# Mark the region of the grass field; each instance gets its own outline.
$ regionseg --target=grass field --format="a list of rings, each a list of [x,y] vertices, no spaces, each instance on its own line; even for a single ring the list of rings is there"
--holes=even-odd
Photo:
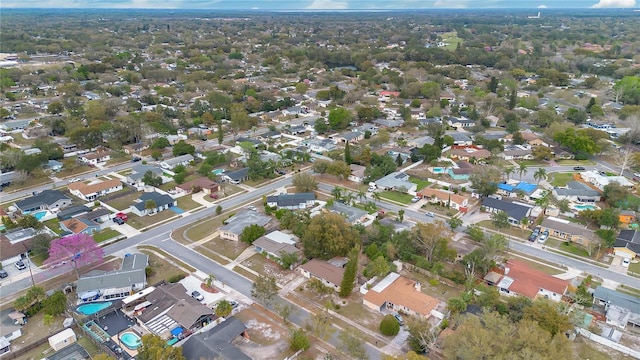
[[[158,283],[160,281],[169,279],[171,277],[182,274],[186,274],[181,270],[160,257],[153,252],[146,250],[142,249],[141,251],[149,256],[149,264],[152,270],[152,275],[147,277],[147,283],[152,284]]]
[[[177,206],[183,210],[186,211],[192,210],[194,209],[202,206],[201,204],[197,202],[192,199],[191,195],[187,195],[181,197],[177,199]]]
[[[418,178],[412,177],[410,177],[409,181],[417,185],[417,191],[419,191],[426,187],[430,185],[430,182]]]
[[[444,33],[442,36],[443,42],[447,44],[444,49],[450,50],[454,50],[457,48],[458,44],[463,42],[463,39],[462,39],[457,36],[457,32],[453,31],[453,32]]]
[[[409,194],[405,193],[402,193],[394,191],[384,191],[379,193],[379,197],[387,199],[397,202],[405,204],[409,204],[410,203],[413,196]]]
[[[111,239],[117,237],[121,235],[118,231],[111,229],[105,229],[101,231],[93,234],[92,236],[97,243]]]
[[[170,210],[166,210],[151,216],[146,216],[140,217],[134,214],[129,214],[128,217],[127,223],[137,229],[141,229],[153,225],[162,221],[167,220],[178,215]]]
[[[573,173],[552,173],[550,176],[550,183],[552,186],[556,186],[560,187],[565,186],[568,182],[573,180]]]
[[[133,193],[120,197],[114,199],[107,202],[107,204],[119,210],[123,210],[128,209],[133,203],[134,205],[134,200],[136,200],[140,197],[140,193],[136,192],[133,192]]]

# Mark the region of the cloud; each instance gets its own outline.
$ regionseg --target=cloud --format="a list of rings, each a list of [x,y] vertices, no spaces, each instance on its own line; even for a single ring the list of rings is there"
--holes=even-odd
[[[546,5],[542,4],[544,5],[540,5],[536,8],[541,9],[546,9],[547,7],[547,5]]]
[[[348,9],[349,5],[347,1],[322,0],[314,0],[312,4],[306,7],[306,9],[323,10],[331,9],[340,10]]]
[[[591,7],[593,8],[631,8],[636,6],[636,0],[598,0],[600,1],[596,4]]]
[[[468,0],[436,0],[433,5],[434,7],[443,8],[467,8],[468,6]]]

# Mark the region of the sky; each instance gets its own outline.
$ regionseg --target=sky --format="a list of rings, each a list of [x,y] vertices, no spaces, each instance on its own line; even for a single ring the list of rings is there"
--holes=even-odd
[[[237,9],[272,10],[352,10],[417,9],[439,9],[456,8],[460,9],[505,8],[551,9],[558,8],[634,8],[639,5],[640,0],[398,0],[394,1],[384,0],[1,0],[0,8],[83,8],[180,9],[218,9],[222,10]]]

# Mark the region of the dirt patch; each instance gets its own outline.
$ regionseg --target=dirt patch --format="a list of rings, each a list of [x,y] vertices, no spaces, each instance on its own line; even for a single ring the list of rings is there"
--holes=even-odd
[[[218,293],[218,290],[214,287],[208,287],[205,283],[201,283],[200,288],[204,291],[208,292],[209,293]]]
[[[251,342],[264,347],[276,344],[281,341],[286,341],[288,337],[288,330],[283,325],[261,310],[253,307],[244,309],[236,315],[248,328],[247,332]]]
[[[275,276],[278,280],[278,283],[283,286],[288,283],[295,279],[297,276],[295,272],[289,270],[285,270],[279,265],[273,261],[260,254],[255,254],[248,259],[240,263],[250,269],[262,274],[271,275]]]

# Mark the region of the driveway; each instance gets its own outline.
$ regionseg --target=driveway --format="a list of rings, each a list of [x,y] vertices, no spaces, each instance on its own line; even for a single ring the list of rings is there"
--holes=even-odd
[[[621,265],[624,258],[620,256],[615,256],[610,266],[609,265],[609,270],[624,274],[627,274],[628,268]]]

